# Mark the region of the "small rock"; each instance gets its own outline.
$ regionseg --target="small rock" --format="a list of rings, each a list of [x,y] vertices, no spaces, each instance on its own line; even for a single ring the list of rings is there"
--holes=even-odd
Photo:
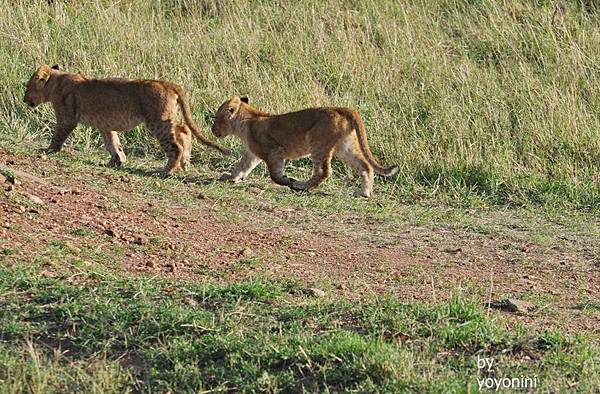
[[[154,261],[150,260],[146,262],[146,267],[154,269],[156,265]]]
[[[311,249],[306,252],[306,255],[310,257],[315,257],[317,255],[316,251]]]
[[[529,302],[522,300],[512,298],[506,300],[494,303],[492,306],[497,307],[503,310],[519,314],[527,314],[535,309],[535,306]]]
[[[184,302],[190,306],[195,307],[199,305],[199,303],[192,297],[185,297],[183,300]]]
[[[239,257],[243,257],[248,258],[246,257],[251,257],[255,254],[254,253],[249,247],[245,247],[245,248],[241,250],[238,254]]]
[[[15,186],[17,186],[21,185],[21,181],[13,176],[8,176],[10,177],[7,177],[8,182]]]
[[[525,314],[535,309],[534,305],[526,301],[521,300],[517,299],[508,299],[507,302],[507,306],[510,311],[518,313]]]
[[[39,197],[35,195],[31,194],[27,194],[27,197],[35,204],[40,205],[44,205],[44,201]]]
[[[137,245],[143,245],[147,242],[146,241],[143,237],[139,236],[138,236],[134,239],[133,243]]]
[[[263,193],[264,191],[264,190],[257,187],[251,187],[253,188],[249,188],[248,191],[249,192],[254,195],[259,195]]]
[[[321,298],[326,296],[326,292],[320,289],[316,288],[310,288],[309,291],[312,296],[316,297]]]
[[[445,252],[451,254],[456,254],[462,252],[462,248],[460,247],[456,247],[458,248],[447,248],[443,250]]]

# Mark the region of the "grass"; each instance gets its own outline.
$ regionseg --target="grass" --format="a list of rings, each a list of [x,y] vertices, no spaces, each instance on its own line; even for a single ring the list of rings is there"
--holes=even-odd
[[[393,299],[378,299],[358,303],[309,297],[297,284],[266,281],[256,281],[227,285],[184,284],[149,278],[129,279],[117,277],[97,266],[78,264],[81,273],[43,277],[35,264],[5,269],[0,272],[0,292],[5,295],[0,301],[0,361],[5,367],[0,373],[0,389],[5,392],[66,392],[85,387],[88,392],[160,391],[197,392],[206,390],[255,392],[344,391],[367,392],[464,392],[477,389],[477,378],[485,376],[477,368],[477,356],[493,358],[496,364],[492,377],[536,376],[541,390],[562,391],[577,383],[578,392],[592,392],[600,388],[600,376],[597,366],[600,350],[582,337],[568,337],[556,332],[529,334],[523,326],[508,331],[499,320],[488,315],[480,302],[458,295],[445,304],[433,306],[403,304]]]
[[[337,1],[282,2],[255,1],[229,6],[220,0],[147,2],[131,1],[60,2],[28,4],[3,0],[0,15],[1,54],[5,60],[0,67],[6,81],[0,89],[0,127],[10,143],[42,145],[48,140],[53,114],[49,105],[32,114],[21,101],[22,85],[41,62],[60,64],[63,68],[97,77],[114,76],[168,79],[180,83],[189,91],[195,118],[207,131],[211,114],[225,98],[237,93],[248,94],[257,107],[276,113],[320,105],[355,107],[365,119],[374,153],[385,163],[400,163],[401,171],[392,179],[379,181],[387,198],[407,202],[432,201],[466,206],[517,205],[599,208],[598,168],[600,150],[598,117],[600,82],[595,72],[599,60],[595,45],[600,15],[591,2],[567,1],[559,2],[512,0],[501,3],[493,1],[442,0],[433,2]],[[124,137],[128,153],[158,153],[157,144],[140,127]],[[101,145],[97,132],[81,127],[69,142],[78,150],[94,150]],[[196,149],[197,161],[222,168],[232,167],[234,159],[223,159],[203,149]],[[239,141],[226,142],[238,149]]]
[[[5,265],[0,258],[0,365],[0,392],[123,392],[200,392],[204,391],[277,392],[376,392],[461,392],[478,391],[478,377],[536,377],[540,390],[594,392],[600,388],[599,368],[600,350],[593,338],[558,332],[536,331],[504,320],[485,308],[486,295],[476,291],[460,291],[447,302],[425,304],[384,297],[351,301],[337,297],[311,298],[311,291],[299,283],[274,281],[259,274],[253,280],[223,284],[223,269],[244,271],[273,263],[267,260],[241,256],[215,271],[201,265],[194,268],[219,283],[188,283],[149,277],[131,278],[119,268],[126,252],[120,245],[99,246],[102,236],[74,223],[64,228],[64,237],[54,236],[32,261],[16,258],[19,248],[3,241],[0,252],[12,259]],[[402,208],[382,200],[369,204],[342,196],[337,181],[332,181],[330,195],[299,196],[282,190],[268,189],[268,181],[258,178],[253,185],[232,186],[220,183],[203,185],[201,190],[223,215],[231,215],[242,221],[257,215],[263,203],[279,209],[287,207],[304,210],[307,228],[327,229],[324,218],[355,218],[363,223],[379,223],[379,232],[394,231],[405,224],[468,227],[469,220],[479,223],[470,211],[412,206]],[[125,186],[137,190],[137,196],[162,207],[158,215],[170,214],[169,206],[197,206],[197,185],[183,185],[180,179],[160,179],[132,174]],[[128,169],[110,170],[89,162],[100,160],[94,153],[83,160],[79,155],[53,157],[55,170],[46,169],[48,179],[67,174],[104,174],[88,181],[90,186],[103,191],[110,190]],[[541,231],[549,245],[555,245],[562,232],[553,235],[534,221],[520,218],[518,224],[533,237]],[[499,212],[501,218],[483,227],[495,237],[502,228],[513,224],[509,211]],[[547,293],[530,293],[522,295],[547,313]],[[494,358],[494,372],[488,375],[477,370],[477,357]],[[582,298],[577,306],[592,318],[598,311],[595,301]],[[248,187],[265,187],[260,199],[245,198]],[[399,280],[413,281],[429,277],[412,270]],[[152,237],[144,247],[163,242]],[[509,250],[516,246],[506,242],[499,248]],[[416,270],[425,270],[424,266],[412,266]],[[340,226],[332,219],[330,226]],[[158,162],[147,160],[151,167]]]

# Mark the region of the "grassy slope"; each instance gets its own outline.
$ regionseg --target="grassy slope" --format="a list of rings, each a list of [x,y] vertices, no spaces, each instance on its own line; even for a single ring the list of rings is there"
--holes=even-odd
[[[600,351],[593,337],[531,329],[485,309],[486,296],[460,290],[448,301],[425,304],[381,296],[364,298],[350,302],[332,292],[324,298],[315,297],[298,278],[274,280],[262,273],[242,281],[224,281],[222,268],[208,273],[209,268],[199,267],[204,275],[214,276],[215,281],[178,281],[152,276],[134,278],[123,272],[124,248],[89,229],[70,222],[64,234],[26,230],[37,217],[36,212],[23,214],[24,226],[10,225],[21,238],[51,234],[51,240],[30,258],[15,258],[21,251],[0,239],[0,276],[0,385],[0,392],[96,392],[151,391],[155,392],[242,391],[299,391],[476,392],[478,377],[536,377],[540,390],[594,392],[600,388]],[[433,224],[468,229],[496,236],[500,229],[470,217],[469,210],[431,210],[424,207],[400,207],[380,199],[379,205],[349,198],[336,181],[329,195],[300,196],[280,190],[270,190],[268,180],[257,179],[255,184],[265,188],[264,199],[255,202],[244,188],[234,187],[216,181],[199,187],[220,216],[242,221],[263,213],[258,207],[266,201],[274,207],[304,206],[306,216],[296,214],[290,220],[307,219],[306,226],[330,234],[348,218],[362,217],[363,222]],[[174,207],[196,206],[197,185],[184,191],[179,179],[160,181],[152,177],[135,175],[136,167],[115,170],[101,169],[99,156],[60,155],[45,160],[53,163],[32,168],[33,173],[58,183],[61,171],[73,177],[98,170],[106,176],[87,181],[89,190],[98,189],[98,195],[127,175],[136,185],[135,199],[152,200],[165,216]],[[574,231],[547,235],[551,237],[598,236],[573,218],[563,224]],[[51,208],[37,207],[20,194],[0,190],[0,201],[5,198],[9,206],[27,205],[40,211]],[[494,372],[489,374],[477,370],[477,357],[494,357]],[[129,201],[109,197],[116,210],[127,208]],[[261,261],[238,261],[239,270],[249,270]],[[590,320],[597,316],[597,302],[590,300]],[[33,149],[15,151],[37,160]],[[547,230],[532,231],[532,242]],[[159,161],[147,161],[149,168],[158,165]],[[336,224],[333,212],[338,212],[340,222]],[[584,223],[590,217],[578,217]]]
[[[37,137],[52,116],[48,107],[33,118],[20,103],[21,85],[40,62],[58,63],[68,69],[94,76],[114,76],[159,78],[177,81],[190,91],[196,118],[203,124],[222,101],[233,93],[248,93],[257,106],[274,113],[318,105],[345,105],[357,108],[365,118],[375,153],[386,163],[398,162],[402,169],[389,193],[410,201],[432,198],[453,202],[479,203],[554,204],[597,208],[599,199],[598,164],[600,158],[599,125],[596,113],[600,105],[600,88],[596,70],[600,55],[596,43],[600,33],[598,13],[582,11],[577,1],[562,1],[555,7],[543,1],[454,1],[414,2],[360,1],[285,2],[283,7],[267,1],[244,2],[231,6],[214,1],[108,2],[48,6],[41,1],[34,5],[3,1],[0,13],[2,39],[0,73],[6,77],[0,95],[0,125],[25,142]],[[146,133],[139,131],[127,137],[128,150],[144,150],[153,145]],[[97,146],[99,137],[89,130],[79,130],[71,141],[78,147]]]

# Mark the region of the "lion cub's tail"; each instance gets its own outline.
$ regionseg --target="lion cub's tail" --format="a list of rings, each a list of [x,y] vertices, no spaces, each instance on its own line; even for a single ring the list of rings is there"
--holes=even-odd
[[[354,124],[354,129],[355,129],[360,147],[363,154],[369,163],[372,165],[375,172],[376,173],[383,176],[392,176],[396,174],[399,169],[397,165],[395,165],[385,168],[380,165],[373,156],[368,144],[364,123],[358,114],[354,113],[351,119]]]
[[[175,85],[175,91],[177,95],[177,101],[183,115],[185,123],[190,129],[195,136],[204,144],[213,148],[217,150],[226,156],[231,154],[231,151],[210,140],[201,133],[192,118],[191,113],[187,99],[185,91],[179,86]]]

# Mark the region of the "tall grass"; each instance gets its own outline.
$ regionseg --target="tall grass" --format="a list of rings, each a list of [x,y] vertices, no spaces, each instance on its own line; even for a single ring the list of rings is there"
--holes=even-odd
[[[168,0],[149,2],[135,0],[74,2],[30,2],[0,0],[0,72],[4,79],[0,91],[0,133],[24,144],[48,136],[50,129],[43,126],[54,119],[49,106],[32,115],[20,101],[24,82],[40,63],[59,64],[70,71],[78,71],[94,77],[113,76],[166,79],[180,83],[189,91],[196,120],[206,128],[209,116],[225,98],[236,93],[248,94],[257,107],[275,113],[322,105],[355,107],[366,121],[373,151],[385,163],[399,162],[402,169],[395,181],[413,201],[438,195],[451,202],[472,194],[492,203],[535,204],[560,203],[579,207],[600,208],[600,150],[598,113],[600,109],[600,14],[590,2],[529,0],[345,1],[340,0],[280,1],[251,1],[245,2]],[[127,148],[145,151],[156,146],[145,131],[137,130],[126,139]],[[78,130],[71,142],[81,149],[99,145],[97,134],[89,129]]]

